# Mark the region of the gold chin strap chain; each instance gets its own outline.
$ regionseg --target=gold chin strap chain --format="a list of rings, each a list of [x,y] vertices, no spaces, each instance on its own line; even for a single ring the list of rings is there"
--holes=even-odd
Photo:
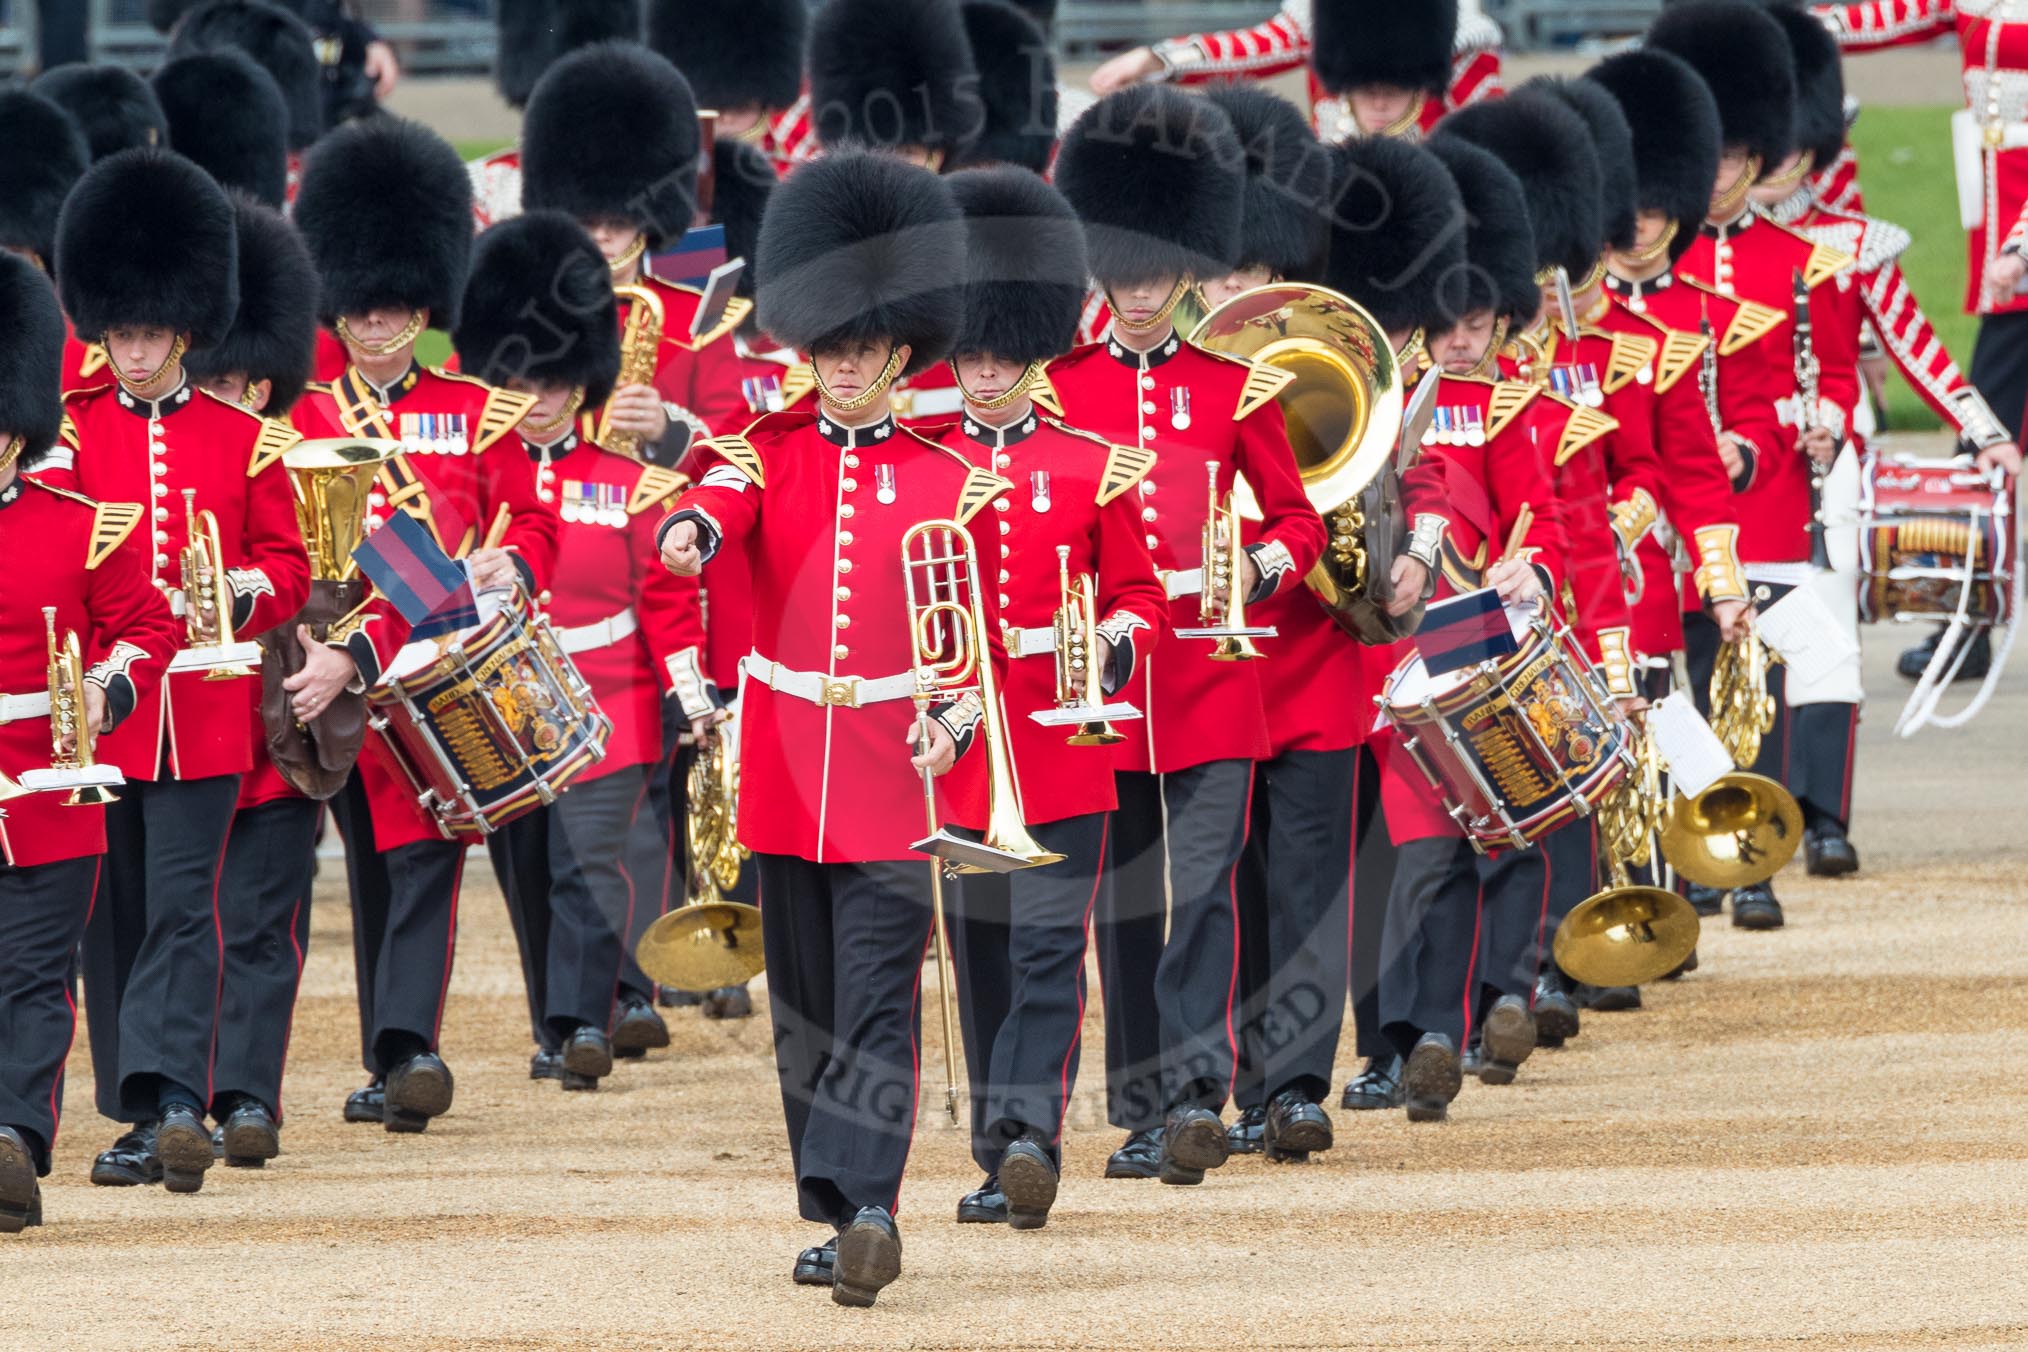
[[[335,331],[342,342],[355,351],[369,357],[384,357],[393,355],[414,342],[423,330],[424,320],[422,310],[412,310],[409,321],[400,332],[386,342],[376,345],[354,335],[345,317],[341,316],[336,320]]]
[[[641,259],[646,250],[647,244],[645,233],[637,235],[633,242],[618,256],[610,260],[608,266],[613,276],[619,276]]]
[[[1655,242],[1645,247],[1638,247],[1620,254],[1620,258],[1627,266],[1637,269],[1643,269],[1663,258],[1679,234],[1681,226],[1680,221],[1671,219]]]
[[[1383,138],[1392,138],[1404,136],[1418,127],[1427,102],[1428,94],[1418,94],[1406,112],[1401,116],[1381,129],[1377,135]]]
[[[1503,316],[1496,321],[1492,336],[1481,358],[1472,368],[1461,374],[1470,378],[1478,378],[1486,376],[1491,368],[1495,367],[1499,353],[1506,343],[1512,320]],[[1430,368],[1440,374],[1446,374],[1435,353],[1428,349],[1426,334],[1423,340],[1424,354]]]
[[[890,347],[890,354],[884,367],[873,383],[859,395],[847,399],[834,395],[812,363],[812,374],[823,402],[839,412],[846,413],[856,412],[869,406],[887,392],[900,370],[901,360],[898,343]]]
[[[1011,406],[1026,395],[1041,372],[1041,363],[1030,362],[1016,382],[1003,394],[989,399],[977,396],[965,387],[961,377],[957,381],[961,394],[967,403],[979,410],[989,412],[997,411]],[[956,364],[953,360],[952,365],[953,375],[957,375]]]
[[[560,409],[556,418],[545,424],[535,424],[525,419],[518,429],[525,440],[536,445],[547,445],[570,427],[585,403],[586,389],[582,386],[576,386]]]
[[[1814,169],[1814,152],[1805,151],[1790,170],[1773,175],[1760,181],[1759,186],[1770,188],[1793,188]]]
[[[139,381],[130,381],[114,368],[116,377],[121,385],[136,398],[147,398],[141,391],[153,389],[164,380],[165,376],[180,363],[187,350],[188,344],[187,336],[179,334],[175,339],[168,354],[160,365],[144,379]]]
[[[0,449],[0,474],[4,474],[13,468],[23,452],[25,440],[21,435],[17,434],[10,439],[4,449]]]
[[[1745,202],[1749,193],[1759,178],[1762,166],[1761,158],[1757,155],[1748,157],[1745,166],[1735,183],[1722,198],[1713,201],[1708,212],[1707,219],[1729,221],[1736,215]]]
[[[1176,307],[1195,285],[1194,279],[1187,275],[1178,278],[1168,297],[1155,314],[1145,321],[1137,323],[1127,320],[1108,287],[1105,291],[1107,302],[1113,313],[1113,323],[1117,328],[1136,335],[1151,333],[1168,323]]]

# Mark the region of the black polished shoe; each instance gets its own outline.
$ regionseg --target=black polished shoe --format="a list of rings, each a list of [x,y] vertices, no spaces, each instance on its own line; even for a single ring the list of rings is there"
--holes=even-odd
[[[177,1193],[195,1193],[201,1189],[205,1173],[214,1163],[210,1134],[205,1130],[201,1117],[195,1109],[185,1104],[173,1104],[164,1111],[156,1130],[156,1155],[161,1164],[162,1182],[167,1191]]]
[[[901,1269],[901,1238],[892,1216],[883,1208],[869,1207],[862,1209],[838,1236],[834,1265],[832,1297],[836,1304],[852,1307],[871,1307],[879,1291],[899,1277]]]
[[[528,1077],[533,1081],[554,1081],[562,1079],[564,1074],[561,1050],[544,1048],[537,1051],[531,1058]]]
[[[1170,1110],[1160,1137],[1161,1143],[1159,1178],[1164,1184],[1191,1185],[1201,1182],[1206,1171],[1222,1166],[1230,1155],[1225,1126],[1217,1114],[1200,1107],[1188,1106]]]
[[[1538,1036],[1536,1023],[1527,1001],[1519,995],[1505,995],[1495,1002],[1484,1021],[1481,1038],[1483,1063],[1479,1071],[1480,1082],[1490,1085],[1512,1084],[1520,1065],[1535,1051]]]
[[[1341,1108],[1358,1111],[1395,1108],[1401,1105],[1401,1058],[1390,1053],[1369,1058],[1361,1072],[1348,1083],[1341,1097]]]
[[[1466,1046],[1459,1056],[1460,1071],[1463,1076],[1473,1078],[1479,1077],[1486,1063],[1479,1031],[1475,1031],[1474,1035],[1468,1039]]]
[[[1564,973],[1552,963],[1540,974],[1535,988],[1533,1012],[1535,1017],[1538,1047],[1560,1047],[1570,1038],[1577,1036],[1581,1029],[1580,1008],[1572,993],[1572,984]]]
[[[1933,632],[1925,642],[1900,654],[1897,663],[1897,673],[1908,681],[1918,681],[1923,677],[1936,653],[1943,631],[1940,627]],[[1984,679],[1990,669],[1991,651],[1988,631],[1980,630],[1970,641],[1970,649],[1954,679],[1960,681]]]
[[[1732,897],[1732,927],[1752,930],[1771,930],[1781,928],[1785,923],[1782,909],[1769,886],[1763,883],[1735,890]]]
[[[90,1174],[91,1182],[99,1186],[129,1186],[150,1185],[161,1181],[162,1169],[156,1150],[156,1123],[149,1122],[136,1125],[117,1139],[113,1146],[96,1157]]]
[[[1701,917],[1713,917],[1722,913],[1724,900],[1726,895],[1725,890],[1697,884],[1689,884],[1685,896],[1697,915]]]
[[[665,986],[658,986],[657,991],[657,1004],[664,1008],[686,1008],[700,1006],[705,995],[701,992],[679,990]]]
[[[453,1077],[444,1061],[434,1053],[424,1052],[411,1057],[391,1070],[386,1078],[383,1122],[386,1130],[393,1133],[413,1134],[424,1131],[430,1119],[445,1113],[451,1106],[454,1090]]]
[[[1449,1104],[1458,1094],[1462,1085],[1462,1073],[1458,1052],[1452,1040],[1444,1034],[1430,1032],[1420,1038],[1404,1065],[1402,1088],[1404,1106],[1408,1120],[1416,1122],[1434,1122],[1446,1119]]]
[[[721,987],[706,994],[702,1001],[702,1012],[704,1017],[717,1020],[746,1019],[752,1016],[753,1010],[751,995],[746,985]]]
[[[1269,1162],[1286,1163],[1306,1162],[1312,1153],[1330,1150],[1334,1141],[1332,1123],[1323,1108],[1292,1088],[1277,1093],[1267,1107],[1262,1151]]]
[[[257,1101],[248,1099],[242,1101],[222,1122],[218,1130],[222,1159],[229,1168],[260,1168],[279,1154],[279,1128],[269,1110]]]
[[[1576,989],[1576,996],[1583,1008],[1597,1012],[1622,1012],[1638,1010],[1643,1006],[1638,987],[1628,986],[1601,987],[1581,984]]]
[[[15,1234],[28,1227],[41,1225],[39,1182],[34,1155],[26,1139],[14,1127],[0,1126],[0,1234]]]
[[[384,1119],[384,1077],[376,1075],[368,1085],[352,1092],[346,1099],[343,1110],[343,1120],[349,1123],[366,1123],[381,1124]]]
[[[1664,976],[1662,980],[1673,981],[1680,980],[1682,976],[1698,970],[1699,962],[1697,951],[1694,947],[1691,952],[1679,966]]]
[[[561,1050],[562,1065],[566,1074],[595,1082],[611,1073],[613,1066],[613,1044],[603,1031],[588,1024],[575,1029],[565,1041]],[[578,1087],[566,1080],[565,1089]]]
[[[1108,1179],[1144,1179],[1157,1177],[1160,1173],[1161,1155],[1160,1133],[1153,1130],[1131,1132],[1125,1142],[1110,1155],[1103,1176]]]
[[[1045,1225],[1058,1192],[1059,1171],[1045,1147],[1037,1140],[1024,1136],[1009,1144],[1003,1153],[997,1180],[1005,1203],[1007,1223],[1014,1230],[1040,1229]]]
[[[1858,871],[1860,865],[1857,853],[1840,824],[1828,819],[1806,828],[1804,841],[1807,873],[1812,876],[1833,877],[1844,876]]]
[[[981,1187],[963,1196],[957,1206],[957,1222],[973,1224],[999,1224],[1008,1221],[1008,1206],[1006,1198],[1000,1187],[997,1177],[989,1176]]]
[[[804,1249],[799,1254],[792,1272],[792,1281],[797,1285],[832,1287],[837,1241],[835,1237],[821,1245]]]
[[[1267,1110],[1265,1105],[1256,1105],[1243,1110],[1227,1130],[1229,1152],[1234,1155],[1247,1155],[1261,1153]]]
[[[666,1024],[659,1013],[645,1000],[634,996],[622,1001],[611,1041],[613,1054],[620,1059],[637,1059],[645,1056],[647,1051],[670,1046],[670,1035]]]

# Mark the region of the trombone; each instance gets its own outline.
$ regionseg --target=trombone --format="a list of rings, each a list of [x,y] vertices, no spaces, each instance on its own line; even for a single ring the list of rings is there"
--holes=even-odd
[[[225,570],[218,522],[212,510],[195,508],[195,490],[183,489],[187,542],[181,554],[181,579],[186,605],[187,647],[172,660],[171,670],[203,670],[207,681],[231,680],[253,675],[251,664],[259,664],[261,653],[257,644],[237,642],[232,623],[232,598]],[[214,631],[210,643],[205,643],[205,618],[211,619]]]
[[[1219,462],[1206,460],[1209,484],[1209,504],[1202,539],[1201,588],[1199,598],[1200,627],[1175,629],[1176,638],[1215,639],[1211,660],[1226,661],[1256,660],[1264,656],[1251,640],[1258,637],[1274,637],[1275,628],[1247,625],[1246,604],[1239,585],[1244,554],[1239,512],[1232,493],[1221,495],[1218,488]]]
[[[1110,720],[1139,718],[1139,712],[1131,703],[1105,701],[1098,656],[1096,581],[1089,573],[1071,577],[1068,565],[1070,546],[1058,545],[1061,604],[1053,619],[1056,680],[1056,708],[1032,712],[1031,717],[1042,726],[1077,725],[1066,741],[1070,746],[1106,746],[1125,741],[1125,735],[1112,727]]]
[[[1030,836],[1022,820],[996,680],[984,645],[987,632],[974,540],[961,522],[944,518],[917,524],[902,537],[901,553],[915,681],[914,694],[922,753],[930,749],[929,710],[933,703],[976,701],[989,781],[988,825],[981,842],[954,835],[939,819],[934,778],[927,768],[922,774],[928,835],[910,848],[931,856],[933,930],[945,1051],[946,1110],[954,1125],[957,1120],[956,1060],[958,1053],[950,996],[953,982],[943,887],[945,872],[1007,872],[1059,862],[1065,856],[1047,850]]]

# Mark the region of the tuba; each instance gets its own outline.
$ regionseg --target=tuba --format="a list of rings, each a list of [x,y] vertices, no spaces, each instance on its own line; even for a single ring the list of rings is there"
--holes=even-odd
[[[636,946],[635,958],[644,973],[661,985],[687,991],[708,991],[745,984],[765,969],[758,908],[724,899],[724,893],[736,885],[747,852],[737,839],[738,764],[726,725],[720,724],[698,744],[687,778],[688,813],[684,837],[691,869],[691,901],[652,921]]]
[[[309,599],[296,617],[258,637],[263,654],[261,711],[269,756],[278,772],[298,791],[313,799],[327,800],[338,792],[354,765],[363,741],[368,716],[363,694],[341,692],[308,726],[296,720],[284,682],[303,668],[304,655],[296,633],[297,624],[309,625],[314,639],[327,640],[334,624],[355,612],[369,596],[369,586],[358,574],[352,555],[365,536],[369,496],[381,467],[403,451],[400,442],[351,439],[303,441],[283,454],[294,493],[297,519],[309,558],[311,579]]]
[[[1404,414],[1403,381],[1392,345],[1376,320],[1349,298],[1320,286],[1278,283],[1245,292],[1211,311],[1190,335],[1192,342],[1210,351],[1266,364],[1294,376],[1278,398],[1286,420],[1289,440],[1311,502],[1325,521],[1332,540],[1307,582],[1336,622],[1361,643],[1388,643],[1413,631],[1421,612],[1398,618],[1387,615],[1393,559],[1401,551],[1406,523],[1401,501],[1397,450]]]
[[[232,629],[233,600],[225,569],[218,522],[212,510],[195,508],[195,489],[183,489],[186,520],[186,544],[180,556],[181,584],[186,606],[187,648],[177,656],[172,669],[204,670],[207,682],[237,679],[254,674],[246,662],[259,660],[258,645],[239,643]],[[209,617],[214,636],[208,644],[203,641],[203,621]]]
[[[614,390],[636,385],[652,386],[660,348],[667,322],[663,304],[652,288],[643,284],[615,285],[615,296],[631,303],[622,331],[621,366]],[[643,459],[643,440],[639,435],[614,431],[611,424],[613,402],[610,396],[599,417],[594,440],[604,449],[638,460]]]

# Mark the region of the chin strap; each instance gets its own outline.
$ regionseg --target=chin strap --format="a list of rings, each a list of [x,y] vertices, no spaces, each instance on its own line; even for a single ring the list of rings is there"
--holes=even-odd
[[[847,413],[859,411],[869,406],[886,393],[899,373],[901,361],[898,345],[892,345],[887,362],[880,373],[864,392],[851,398],[844,398],[834,395],[812,363],[812,375],[822,400],[836,410]]]

